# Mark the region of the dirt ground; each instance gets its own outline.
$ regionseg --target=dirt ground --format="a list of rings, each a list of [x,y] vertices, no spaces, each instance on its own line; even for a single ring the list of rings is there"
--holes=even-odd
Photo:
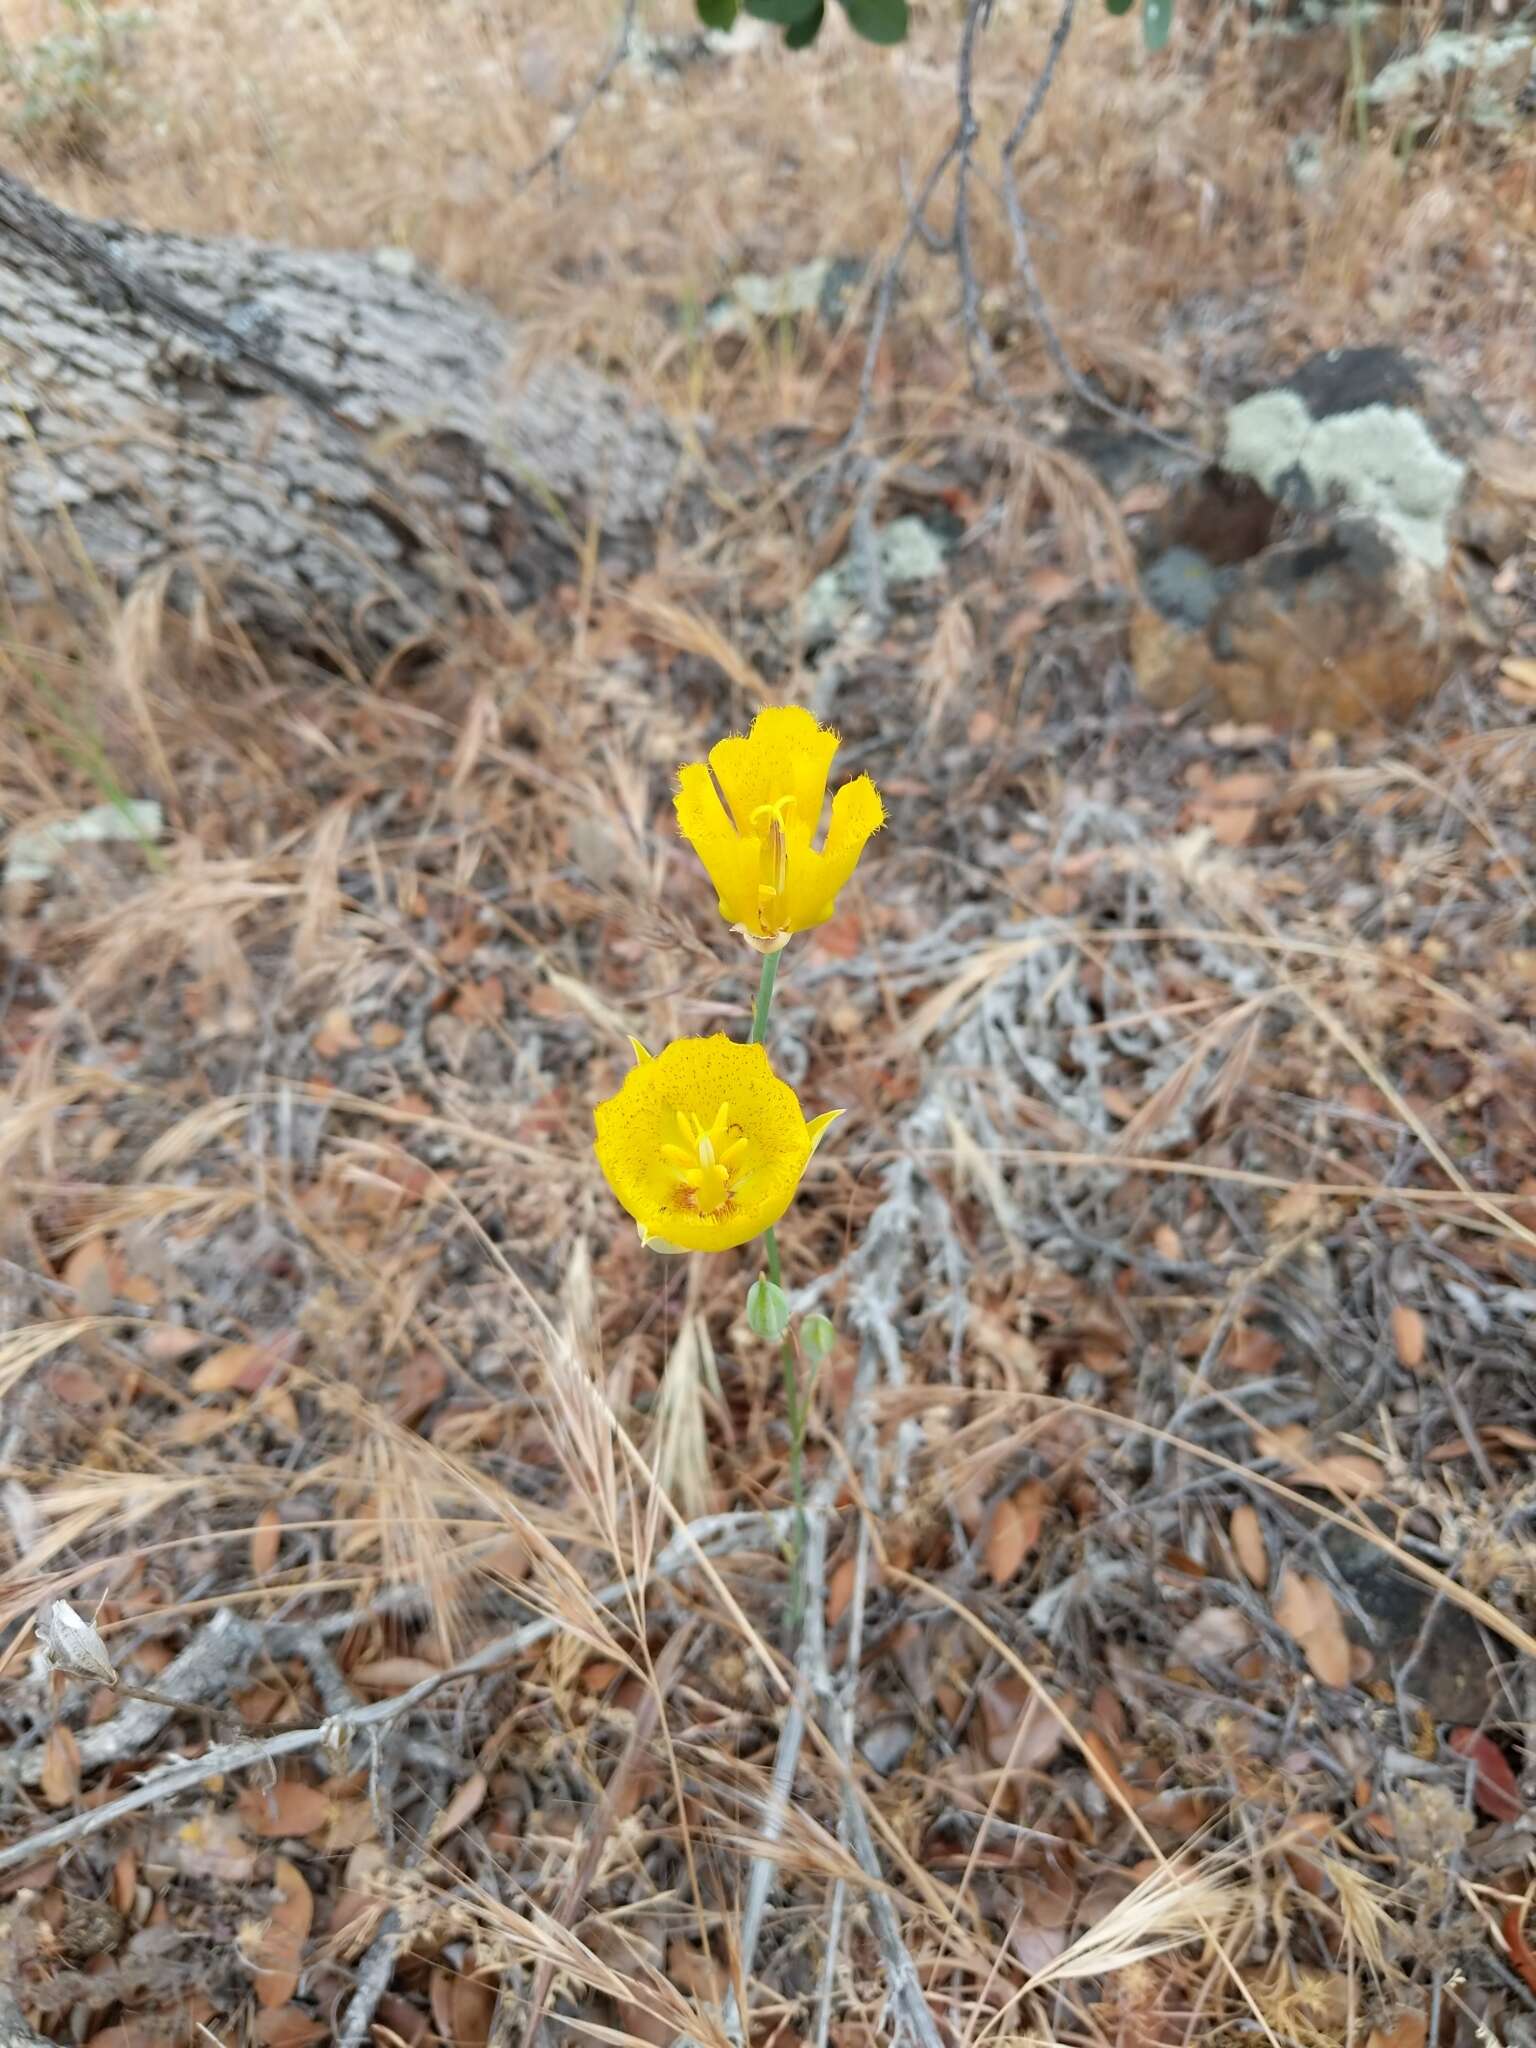
[[[0,1559],[0,2043],[772,2043],[1358,2044],[1536,2042],[1536,1958],[1524,1932],[1536,1790],[1536,541],[1503,572],[1516,627],[1407,726],[1346,736],[1153,712],[1127,667],[1121,526],[1158,502],[1041,452],[1084,419],[1028,319],[990,187],[976,219],[985,320],[1017,410],[972,391],[952,263],[918,248],[877,364],[869,431],[890,462],[879,518],[921,517],[945,556],[869,639],[806,647],[795,611],[848,536],[814,524],[817,479],[854,412],[870,306],[712,339],[696,316],[739,273],[888,251],[952,115],[958,8],[929,8],[906,46],[689,53],[686,9],[658,10],[550,176],[517,183],[583,94],[615,26],[607,8],[321,0],[284,12],[167,0],[118,32],[102,82],[26,128],[28,174],[81,212],[311,245],[400,247],[686,422],[716,517],[625,587],[595,568],[528,613],[477,620],[430,661],[338,675],[137,606],[7,617],[0,643],[0,817],[7,833],[130,798],[158,804],[163,830],[69,850],[46,877],[7,885],[0,953]],[[1504,432],[1536,436],[1536,129],[1356,133],[1346,36],[1282,48],[1210,8],[1147,60],[1135,22],[1083,14],[1021,166],[1044,289],[1072,363],[1115,401],[1180,435],[1317,348],[1390,340],[1449,371]],[[839,1330],[813,1389],[798,1534],[779,1360],[744,1317],[755,1252],[665,1261],[643,1251],[596,1168],[590,1116],[645,1040],[744,1028],[757,974],[671,821],[676,767],[783,701],[807,703],[843,733],[837,772],[873,774],[890,813],[832,920],[785,955],[770,1046],[809,1111],[845,1107],[781,1229],[787,1287]],[[977,112],[995,141],[1038,76],[1052,17],[999,0],[978,71]],[[48,1671],[32,1623],[57,1598],[95,1619],[118,1681]],[[7,24],[12,66],[75,18],[40,2]]]

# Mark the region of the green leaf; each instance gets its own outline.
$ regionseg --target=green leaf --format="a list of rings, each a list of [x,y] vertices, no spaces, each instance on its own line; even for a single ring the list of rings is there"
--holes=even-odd
[[[705,27],[716,30],[727,31],[733,27],[740,9],[740,0],[695,0],[697,14]]]
[[[908,33],[909,17],[907,0],[842,0],[849,22],[858,35],[874,44],[893,45],[904,41]]]
[[[823,5],[823,0],[744,0],[746,12],[752,16],[789,29],[803,22]]]
[[[820,32],[825,16],[824,0],[818,0],[814,10],[806,19],[787,28],[784,37],[786,47],[795,50],[808,47]]]
[[[1170,35],[1173,12],[1173,0],[1143,0],[1142,17],[1144,47],[1149,52],[1159,52],[1166,46]]]
[[[1106,11],[1113,16],[1123,16],[1129,13],[1135,4],[1135,0],[1105,0]]]

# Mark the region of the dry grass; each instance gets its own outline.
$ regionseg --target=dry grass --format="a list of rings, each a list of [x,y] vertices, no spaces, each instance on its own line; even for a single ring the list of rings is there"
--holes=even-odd
[[[1519,1987],[1494,1938],[1520,1855],[1438,1729],[1484,1719],[1529,1787],[1531,1307],[1536,1200],[1531,713],[1458,683],[1420,731],[1356,744],[1166,725],[1129,700],[1116,642],[1088,612],[1012,630],[1037,574],[1113,573],[1112,509],[967,395],[947,265],[919,260],[879,372],[877,430],[912,457],[953,464],[984,533],[943,605],[911,610],[842,685],[837,716],[897,812],[843,918],[791,957],[778,1030],[808,1099],[855,1110],[784,1231],[790,1281],[823,1275],[846,1336],[816,1389],[809,1462],[829,1557],[808,1657],[810,1730],[788,1802],[768,1790],[799,1649],[783,1636],[785,1447],[777,1363],[743,1325],[744,1263],[659,1272],[617,1223],[590,1157],[588,1107],[621,1073],[625,1033],[735,1028],[750,980],[667,827],[670,772],[761,701],[817,686],[762,625],[819,567],[790,482],[719,504],[719,532],[625,591],[597,576],[529,618],[484,624],[427,675],[316,679],[134,600],[88,628],[39,610],[0,644],[0,810],[9,828],[128,792],[166,805],[164,844],[93,849],[5,909],[1,1391],[8,1727],[28,1787],[4,1812],[11,1844],[217,1728],[187,1716],[83,1774],[55,1722],[89,1744],[124,1706],[26,1679],[26,1618],[51,1594],[93,1609],[134,1682],[149,1685],[213,1611],[331,1623],[342,1693],[385,1698],[543,1616],[557,1625],[504,1667],[445,1685],[374,1758],[313,1759],[329,1818],[275,1845],[320,1901],[310,1975],[281,2006],[331,2028],[391,1907],[399,1933],[376,2038],[488,2039],[495,2005],[536,1994],[571,2038],[725,2041],[729,1995],[751,1988],[753,2042],[883,2039],[894,1938],[952,2041],[1387,2040],[1400,2014],[1463,2030]],[[838,37],[804,60],[765,46],[659,85],[622,73],[550,181],[518,187],[612,32],[611,9],[322,0],[273,19],[222,0],[163,0],[143,34],[98,159],[42,166],[49,189],[87,212],[314,244],[398,244],[504,307],[538,350],[579,351],[681,414],[830,436],[853,412],[860,334],[705,347],[683,319],[735,271],[887,246],[902,223],[897,155],[918,173],[949,117],[953,10],[933,8],[894,57]],[[1122,23],[1086,16],[1023,167],[1044,280],[1074,360],[1159,419],[1303,349],[1390,335],[1452,364],[1501,417],[1531,418],[1532,165],[1455,143],[1417,157],[1346,141],[1339,78],[1278,97],[1230,14],[1190,24],[1169,61],[1144,65]],[[54,2034],[114,2043],[254,2025],[245,1965],[90,1988],[37,1898],[104,1897],[221,1948],[285,1900],[271,1840],[241,1838],[229,1784],[18,1871],[0,1929]],[[1441,1610],[1483,1623],[1508,1660],[1483,1712],[1419,1711],[1393,1688]],[[238,1714],[272,1728],[336,1712],[327,1674],[287,1638],[235,1675]],[[1033,76],[1050,23],[999,0],[980,108],[997,125]],[[1053,377],[1006,287],[1000,220],[980,235],[1010,381],[1049,413]],[[1268,779],[1248,842],[1212,843],[1200,792],[1235,771]],[[1299,1636],[1279,1620],[1281,1567],[1317,1586],[1334,1619]],[[1287,146],[1320,126],[1328,179],[1312,200],[1286,179]],[[774,1863],[764,1934],[743,1957],[742,1906],[754,1856]],[[1438,1603],[1389,1614],[1370,1575],[1386,1556]],[[852,1853],[843,1786],[862,1803],[884,1876]],[[197,1816],[234,1861],[199,1865],[181,1821]],[[840,1959],[824,1981],[820,1936],[846,1903]],[[50,25],[40,0],[6,27],[17,43]]]

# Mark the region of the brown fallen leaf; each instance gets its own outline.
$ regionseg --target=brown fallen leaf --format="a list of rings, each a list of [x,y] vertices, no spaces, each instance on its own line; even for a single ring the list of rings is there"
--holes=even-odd
[[[619,2019],[625,2033],[634,2039],[646,2044],[646,2048],[670,2048],[677,2037],[677,2028],[673,2022],[648,2008],[632,2002],[618,2001],[616,2007]]]
[[[1030,1481],[996,1504],[991,1517],[983,1553],[987,1571],[995,1585],[1004,1585],[1013,1579],[1038,1541],[1043,1528],[1048,1495],[1040,1481]]]
[[[251,1534],[250,1554],[252,1576],[258,1580],[265,1579],[276,1566],[281,1543],[282,1519],[280,1511],[273,1505],[261,1510]]]
[[[259,2048],[309,2048],[331,2036],[331,2029],[327,2024],[297,2005],[285,2004],[257,2013],[252,2029],[252,2038]]]
[[[1379,1461],[1363,1453],[1334,1453],[1318,1455],[1312,1451],[1310,1435],[1303,1424],[1290,1424],[1274,1430],[1255,1430],[1255,1444],[1262,1454],[1282,1460],[1288,1467],[1296,1485],[1339,1492],[1355,1499],[1380,1492],[1386,1477]]]
[[[362,1042],[345,1007],[334,1007],[326,1012],[312,1038],[311,1043],[316,1055],[323,1059],[334,1059],[344,1053],[361,1049]]]
[[[1133,1810],[1145,1801],[1148,1795],[1132,1786],[1123,1774],[1109,1744],[1101,1732],[1093,1728],[1081,1730],[1078,1738],[1084,1757],[1102,1788],[1121,1811]]]
[[[680,1939],[674,1939],[667,1945],[666,1972],[669,1980],[678,1986],[692,1999],[705,2007],[721,2005],[731,1987],[730,1976],[724,1965],[711,1955]]]
[[[439,1966],[433,1969],[430,1982],[429,1999],[434,2025],[441,2040],[452,2048],[486,2048],[495,2011],[496,1995],[489,1985]]]
[[[1473,1770],[1473,1798],[1480,1811],[1489,1819],[1505,1822],[1518,1820],[1525,1810],[1518,1782],[1504,1753],[1487,1734],[1470,1727],[1459,1727],[1450,1731],[1447,1741],[1453,1751],[1471,1763]]]
[[[827,1577],[825,1624],[828,1630],[835,1629],[846,1611],[851,1598],[857,1574],[857,1558],[852,1553],[838,1560]]]
[[[1275,1621],[1297,1644],[1314,1676],[1322,1683],[1337,1687],[1349,1685],[1352,1669],[1350,1647],[1335,1596],[1322,1580],[1287,1567],[1283,1572],[1271,1607]]]
[[[1406,1369],[1416,1370],[1423,1364],[1426,1351],[1426,1331],[1423,1317],[1418,1310],[1406,1304],[1398,1303],[1393,1306],[1390,1316],[1390,1324],[1397,1361]]]
[[[274,1862],[275,1901],[265,1922],[256,1923],[244,1947],[253,1971],[253,1988],[258,2007],[268,2010],[288,2004],[295,1995],[301,1974],[304,1948],[313,1919],[313,1897],[301,1871],[289,1860],[279,1856]]]
[[[1271,1333],[1239,1321],[1234,1327],[1222,1349],[1222,1361],[1229,1369],[1258,1376],[1269,1374],[1282,1364],[1286,1355],[1284,1345]],[[1200,1345],[1192,1354],[1198,1357],[1206,1339],[1203,1333]]]
[[[506,1002],[505,989],[500,977],[492,975],[479,982],[463,985],[451,1004],[451,1013],[461,1021],[474,1026],[490,1025],[500,1021],[505,1014]]]
[[[310,1835],[325,1826],[330,1818],[331,1802],[321,1789],[299,1779],[280,1779],[269,1785],[246,1785],[236,1803],[243,1829],[257,1838],[271,1840]]]
[[[328,1855],[349,1851],[376,1838],[378,1831],[378,1822],[372,1803],[366,1798],[337,1797],[332,1787],[331,1791],[330,1810],[326,1824],[315,1839],[323,1852]]]
[[[983,1683],[978,1690],[987,1756],[994,1765],[1020,1771],[1041,1769],[1055,1757],[1066,1738],[1060,1721],[1021,1679],[1010,1675]],[[1063,1701],[1063,1708],[1069,1711],[1069,1702]]]
[[[402,1366],[396,1380],[396,1389],[391,1406],[391,1419],[404,1428],[412,1428],[447,1391],[447,1373],[443,1362],[431,1351],[418,1350]]]
[[[72,1805],[79,1795],[81,1779],[80,1753],[74,1733],[64,1724],[56,1724],[45,1739],[40,1785],[46,1803],[53,1807]]]
[[[1296,1883],[1314,1896],[1321,1896],[1328,1885],[1328,1874],[1324,1865],[1307,1845],[1326,1842],[1334,1832],[1335,1822],[1331,1815],[1320,1811],[1295,1813],[1287,1827],[1283,1850],[1286,1862]]]
[[[67,1359],[55,1362],[48,1369],[45,1382],[50,1397],[67,1407],[85,1411],[100,1405],[107,1397],[107,1390],[96,1373],[83,1363]]]
[[[473,1772],[440,1810],[430,1829],[428,1839],[430,1845],[435,1846],[475,1816],[486,1798],[488,1787],[487,1778],[481,1772]]]
[[[87,1238],[70,1252],[64,1261],[60,1275],[64,1284],[76,1292],[82,1309],[89,1314],[103,1314],[109,1308],[114,1297],[109,1243],[106,1238],[96,1235]]]
[[[218,1350],[196,1367],[188,1377],[188,1388],[195,1393],[214,1393],[232,1391],[255,1393],[282,1368],[282,1362],[270,1346],[253,1343],[240,1343]]]
[[[1271,775],[1257,771],[1250,771],[1211,781],[1187,804],[1185,814],[1191,822],[1205,825],[1218,844],[1231,848],[1242,846],[1252,838],[1266,808],[1275,796],[1275,782]]]
[[[1367,2039],[1367,2048],[1423,2048],[1427,2037],[1427,2019],[1424,2013],[1410,2010],[1402,2014],[1390,2028],[1373,2028]]]
[[[145,1330],[141,1340],[142,1348],[148,1358],[157,1363],[175,1363],[206,1344],[209,1340],[198,1332],[177,1325],[161,1324]]]
[[[1230,1606],[1214,1605],[1203,1610],[1178,1630],[1172,1645],[1175,1661],[1182,1664],[1196,1664],[1202,1661],[1225,1664],[1240,1654],[1253,1640],[1253,1628],[1244,1616]]]
[[[424,1659],[403,1654],[370,1661],[350,1667],[347,1676],[359,1688],[386,1694],[403,1692],[425,1679],[440,1674],[441,1667]]]
[[[1375,1459],[1365,1454],[1338,1453],[1316,1458],[1297,1468],[1298,1481],[1303,1484],[1335,1490],[1351,1498],[1363,1498],[1380,1492],[1385,1482],[1383,1468]]]
[[[366,1945],[388,1905],[383,1881],[390,1867],[389,1853],[378,1840],[369,1840],[358,1845],[349,1856],[331,1914],[331,1932],[333,1937],[348,1929],[354,1929],[359,1938],[357,1948]],[[349,1934],[348,1953],[353,1952],[352,1938]]]
[[[1237,1562],[1250,1583],[1259,1588],[1267,1586],[1270,1570],[1268,1553],[1259,1516],[1251,1504],[1243,1503],[1233,1510],[1229,1526],[1229,1535]]]
[[[1028,572],[1023,578],[1023,587],[1036,604],[1046,610],[1050,610],[1075,595],[1082,586],[1082,578],[1054,565],[1043,565]]]

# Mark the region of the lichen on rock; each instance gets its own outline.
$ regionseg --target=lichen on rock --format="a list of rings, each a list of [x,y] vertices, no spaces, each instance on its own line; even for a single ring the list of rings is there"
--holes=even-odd
[[[1450,552],[1450,524],[1466,480],[1466,465],[1442,449],[1419,414],[1400,406],[1374,403],[1359,410],[1316,418],[1296,392],[1283,388],[1261,393],[1233,408],[1228,416],[1221,460],[1227,471],[1252,477],[1277,501],[1301,512],[1346,505],[1391,532],[1406,551],[1433,568],[1444,567]]]

